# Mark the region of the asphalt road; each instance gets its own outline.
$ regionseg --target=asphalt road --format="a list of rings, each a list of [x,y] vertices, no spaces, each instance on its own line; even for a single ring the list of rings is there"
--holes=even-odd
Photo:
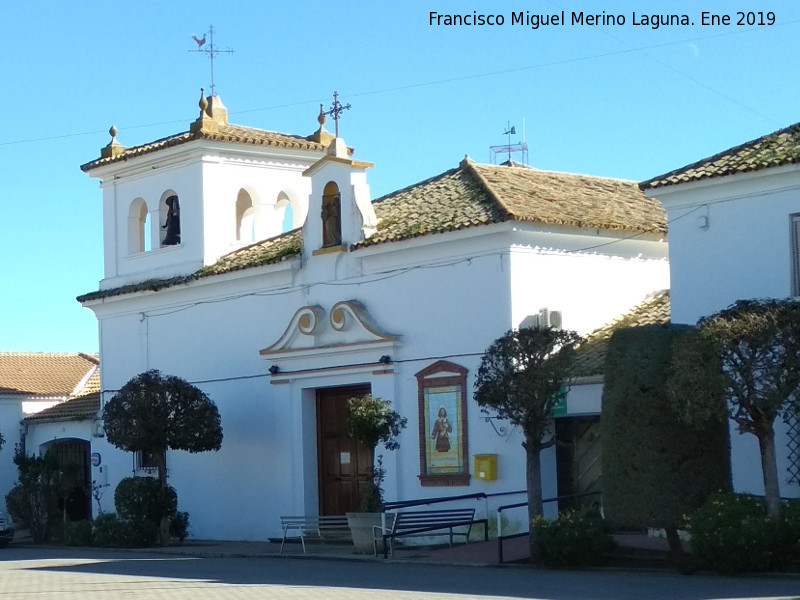
[[[270,599],[429,600],[476,598],[531,598],[553,600],[595,600],[620,599],[643,600],[800,598],[800,577],[785,576],[728,578],[706,575],[684,576],[669,572],[583,571],[553,571],[519,567],[483,567],[373,561],[327,560],[312,558],[193,558],[143,552],[58,548],[12,547],[0,550],[0,600],[42,598],[59,598],[89,600],[112,598],[203,600],[258,598]]]

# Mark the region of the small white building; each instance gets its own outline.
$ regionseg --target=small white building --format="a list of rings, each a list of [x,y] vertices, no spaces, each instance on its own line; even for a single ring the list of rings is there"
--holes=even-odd
[[[99,393],[100,381],[98,356],[81,353],[56,353],[0,352],[0,431],[5,441],[0,452],[0,510],[5,510],[5,497],[18,481],[18,472],[13,460],[16,446],[39,452],[51,449],[65,462],[79,465],[79,486],[89,483],[89,450],[92,437],[91,422],[98,408],[83,413],[79,422],[71,418],[45,429],[39,429],[34,440],[29,434],[29,420],[46,413],[78,397],[85,398]],[[88,500],[83,507],[84,516],[89,514]]]
[[[792,297],[800,295],[800,143],[800,124],[796,124],[642,183],[641,187],[649,197],[657,198],[667,211],[669,218],[672,322],[695,324],[699,318],[724,309],[739,299]],[[782,496],[800,497],[800,423],[796,416],[787,423],[776,422],[776,445]],[[737,491],[764,494],[757,439],[752,435],[741,435],[732,427],[732,466],[734,487]]]
[[[102,182],[106,273],[97,290],[78,299],[99,318],[103,403],[134,375],[150,369],[182,377],[206,391],[220,410],[224,435],[221,451],[201,454],[168,453],[169,479],[191,519],[192,535],[199,538],[256,540],[277,535],[282,514],[341,514],[354,508],[371,464],[342,430],[346,398],[365,391],[388,400],[409,421],[396,452],[382,452],[387,501],[525,489],[523,434],[486,418],[471,398],[475,373],[482,354],[494,339],[531,318],[587,333],[608,322],[653,291],[669,287],[665,216],[658,202],[647,199],[633,182],[540,171],[523,167],[478,165],[466,157],[456,168],[373,201],[366,178],[371,164],[353,159],[351,150],[324,130],[324,114],[315,135],[299,137],[230,125],[218,96],[201,99],[201,113],[188,132],[132,148],[122,148],[116,138],[82,169]],[[102,457],[91,478],[111,485],[147,466],[146,457],[133,457],[94,437],[91,449]],[[443,407],[453,428],[447,450],[431,441],[432,422]],[[558,494],[555,454],[551,449],[543,458],[545,498]],[[496,473],[474,469],[475,457],[496,464]]]

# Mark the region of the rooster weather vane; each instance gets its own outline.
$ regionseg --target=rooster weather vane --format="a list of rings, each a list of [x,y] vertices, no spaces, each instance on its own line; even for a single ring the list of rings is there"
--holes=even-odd
[[[211,96],[215,96],[214,65],[215,56],[219,54],[231,54],[235,51],[230,49],[224,50],[219,50],[214,44],[214,30],[213,25],[209,27],[208,32],[203,34],[202,38],[198,38],[195,34],[191,36],[198,47],[196,50],[189,50],[189,52],[202,53],[209,55],[211,69]],[[206,48],[207,37],[209,42]]]

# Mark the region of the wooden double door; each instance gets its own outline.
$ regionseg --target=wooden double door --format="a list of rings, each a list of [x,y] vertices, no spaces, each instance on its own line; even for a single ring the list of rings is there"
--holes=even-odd
[[[316,403],[318,446],[318,463],[320,510],[320,515],[340,515],[358,510],[360,495],[368,481],[373,466],[370,448],[348,437],[345,427],[345,421],[347,414],[347,400],[352,397],[370,393],[370,386],[361,386],[318,389]]]

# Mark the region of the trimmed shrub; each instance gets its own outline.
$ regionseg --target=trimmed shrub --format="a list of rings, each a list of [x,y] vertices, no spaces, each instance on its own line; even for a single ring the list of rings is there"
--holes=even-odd
[[[93,525],[91,520],[80,520],[78,521],[69,521],[63,524],[64,534],[63,538],[66,545],[71,546],[89,546],[93,545]]]
[[[783,505],[782,512],[782,527],[780,531],[780,550],[778,554],[780,558],[780,565],[784,570],[791,571],[800,572],[800,500],[789,500]]]
[[[93,538],[96,546],[105,547],[140,548],[155,545],[159,535],[158,526],[148,521],[127,521],[119,519],[116,514],[109,513],[98,516],[93,523]]]
[[[177,512],[177,492],[170,486],[163,488],[158,480],[150,477],[129,477],[120,481],[114,493],[114,501],[120,518],[132,521],[148,521],[159,525],[163,517],[172,518]]]
[[[776,566],[776,551],[778,547],[778,529],[767,513],[764,501],[755,497],[730,493],[718,493],[711,496],[688,520],[687,528],[691,533],[694,552],[704,566],[724,574],[767,571]]]
[[[674,412],[666,391],[674,342],[691,330],[687,326],[647,326],[616,331],[609,342],[606,360],[601,422],[603,443],[603,504],[606,518],[616,527],[639,529],[654,527],[675,530],[683,524],[683,516],[696,510],[711,492],[730,489],[729,448],[728,426],[724,421],[711,420],[701,430],[683,423]]]
[[[182,543],[186,538],[188,534],[189,524],[189,516],[188,512],[182,511],[177,511],[170,521],[170,529],[169,529],[171,538],[176,539]]]
[[[569,511],[560,514],[556,520],[548,520],[540,516],[536,517],[531,524],[531,535],[535,537],[541,549],[541,563],[553,567],[599,565],[605,563],[615,547],[615,543],[606,524],[596,512],[584,511]]]

